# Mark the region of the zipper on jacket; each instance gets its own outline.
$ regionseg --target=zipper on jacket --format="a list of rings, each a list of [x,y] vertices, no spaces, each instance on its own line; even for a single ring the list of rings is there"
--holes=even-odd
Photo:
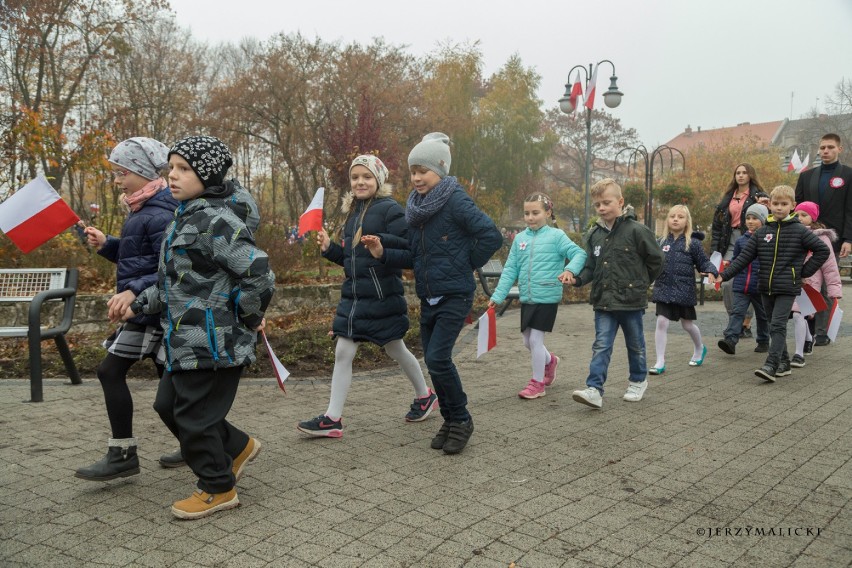
[[[772,293],[772,283],[777,260],[778,245],[780,241],[781,223],[779,219],[778,226],[778,230],[775,239],[774,251],[772,265],[770,272],[768,286],[768,294],[771,295]]]
[[[535,242],[538,233],[534,233],[529,245],[530,251],[529,249],[528,260],[527,286],[530,293],[530,301],[534,304],[534,300],[532,296],[532,278],[533,258]]]
[[[426,250],[425,243],[425,222],[421,227],[421,247],[423,251],[424,268],[423,272],[425,283],[424,283],[426,290],[426,297],[429,298],[435,297],[431,293],[428,278],[428,266]]]
[[[209,348],[214,361],[218,363],[219,357],[217,345],[218,345],[216,336],[215,323],[211,308],[206,308],[206,324]]]

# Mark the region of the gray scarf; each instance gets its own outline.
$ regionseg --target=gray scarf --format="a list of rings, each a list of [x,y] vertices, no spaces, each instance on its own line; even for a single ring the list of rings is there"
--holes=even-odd
[[[405,216],[408,223],[412,226],[420,226],[428,220],[445,205],[458,185],[456,177],[448,176],[442,179],[434,188],[424,195],[419,194],[416,190],[412,191],[408,198]]]

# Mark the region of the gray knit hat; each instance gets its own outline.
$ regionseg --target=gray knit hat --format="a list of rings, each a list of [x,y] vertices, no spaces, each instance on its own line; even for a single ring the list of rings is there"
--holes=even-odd
[[[144,137],[133,137],[119,143],[112,151],[108,159],[109,162],[141,176],[146,179],[153,180],[161,176],[161,171],[168,165],[168,147],[155,139]]]
[[[434,132],[424,136],[421,142],[416,145],[411,151],[408,158],[409,169],[415,165],[424,167],[434,172],[443,178],[448,175],[451,163],[450,140],[448,136],[440,132]]]
[[[763,225],[765,223],[769,213],[767,208],[761,204],[753,204],[748,208],[746,212],[746,216],[750,215],[755,217],[759,219]]]
[[[368,169],[376,179],[377,183],[377,188],[380,190],[385,183],[388,175],[388,169],[379,158],[374,155],[360,155],[353,159],[349,169],[350,176],[353,167],[360,165]]]
[[[204,188],[222,185],[226,174],[233,162],[229,148],[218,138],[211,136],[190,136],[176,142],[169,151],[168,155],[176,154],[184,158],[202,182]]]

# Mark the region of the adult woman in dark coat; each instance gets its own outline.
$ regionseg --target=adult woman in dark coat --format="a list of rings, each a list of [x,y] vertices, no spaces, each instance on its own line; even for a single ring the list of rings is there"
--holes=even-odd
[[[402,207],[390,197],[391,191],[385,183],[388,172],[381,160],[371,154],[355,157],[350,167],[351,191],[343,208],[350,214],[345,222],[341,244],[333,243],[325,231],[319,231],[317,241],[325,258],[344,267],[346,278],[341,289],[341,298],[333,323],[333,333],[337,340],[329,406],[326,413],[299,423],[296,429],[311,436],[342,437],[341,415],[352,378],[352,363],[357,350],[357,342],[368,341],[383,347],[389,356],[399,363],[415,390],[415,399],[405,419],[408,423],[424,420],[438,405],[437,396],[427,386],[419,362],[404,344],[403,338],[409,327],[408,313],[400,269],[386,267],[381,261],[374,258],[363,244],[362,238],[379,238],[385,248],[408,248],[408,227]]]
[[[748,208],[758,202],[757,194],[763,190],[753,166],[747,163],[740,163],[735,168],[733,176],[715,209],[711,230],[712,237],[711,244],[711,252],[719,252],[722,256],[724,261],[722,269],[730,262],[736,241],[745,231],[745,219]],[[732,282],[728,281],[721,285],[723,300],[726,311],[730,314],[733,305]],[[751,313],[746,318],[743,331],[748,333]]]

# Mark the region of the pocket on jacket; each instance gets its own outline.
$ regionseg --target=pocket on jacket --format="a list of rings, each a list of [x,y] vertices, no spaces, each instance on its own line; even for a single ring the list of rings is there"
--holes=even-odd
[[[376,292],[377,298],[384,299],[384,295],[381,286],[381,281],[379,277],[376,272],[375,267],[369,267],[369,274],[375,288]]]
[[[643,281],[639,280],[635,280],[624,283],[616,288],[615,294],[619,301],[619,303],[627,306],[636,305],[647,303],[647,291],[648,285]]]

